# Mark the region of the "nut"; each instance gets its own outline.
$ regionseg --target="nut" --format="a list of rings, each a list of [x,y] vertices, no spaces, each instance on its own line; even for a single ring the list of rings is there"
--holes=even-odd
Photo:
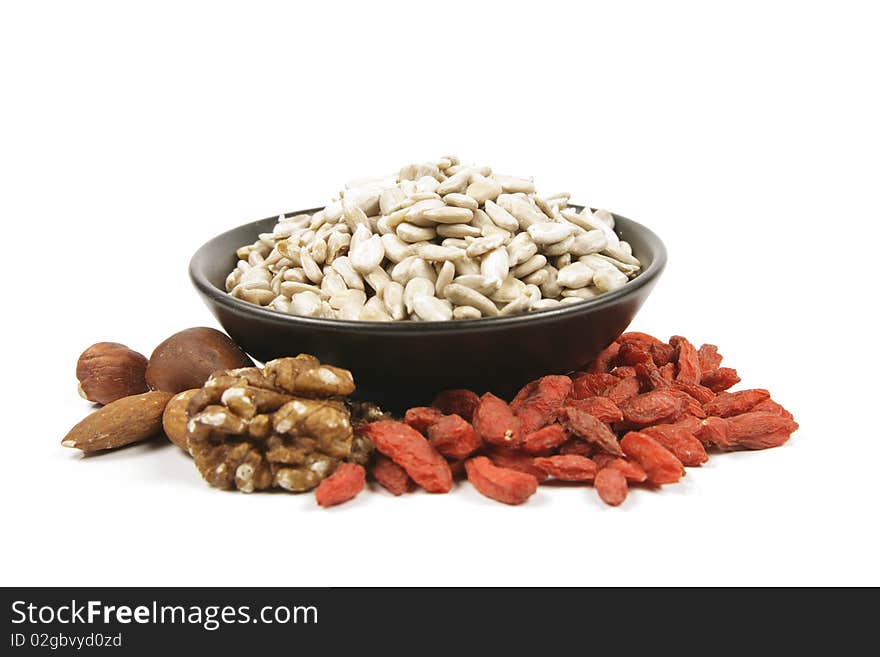
[[[76,375],[79,382],[80,394],[87,400],[104,405],[125,397],[145,392],[149,389],[145,380],[145,374],[148,362],[145,356],[121,344],[112,342],[99,342],[86,349],[79,357],[76,368]]]
[[[176,394],[185,390],[201,387],[214,371],[253,366],[253,362],[244,353],[228,336],[214,329],[205,327],[196,327],[179,332],[171,336],[156,347],[152,354],[146,370],[146,381],[150,388]]]
[[[189,454],[189,449],[186,437],[188,416],[187,418],[187,408],[190,400],[200,389],[191,389],[175,395],[167,404],[162,415],[162,427],[168,439]]]
[[[112,449],[147,439],[159,433],[162,427],[162,417],[165,406],[172,397],[169,393],[156,391],[121,398],[99,409],[84,419],[70,430],[61,443],[65,447],[77,448],[87,453]]]

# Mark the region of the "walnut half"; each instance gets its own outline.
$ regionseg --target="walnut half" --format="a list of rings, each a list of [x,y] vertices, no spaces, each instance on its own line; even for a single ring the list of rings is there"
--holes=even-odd
[[[351,415],[342,397],[354,391],[354,381],[349,371],[321,364],[315,357],[303,354],[293,358],[282,358],[270,362],[263,368],[245,368],[215,373],[193,397],[187,410],[187,440],[197,467],[204,478],[215,487],[249,492],[277,488],[300,492],[312,489],[332,473],[341,461],[365,462],[369,457],[370,443],[353,436]]]

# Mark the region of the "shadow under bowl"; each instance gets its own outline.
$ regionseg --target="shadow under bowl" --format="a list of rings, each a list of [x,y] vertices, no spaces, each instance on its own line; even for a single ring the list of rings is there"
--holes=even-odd
[[[189,270],[193,284],[223,328],[246,352],[263,362],[279,357],[310,353],[324,362],[352,370],[357,387],[355,398],[374,401],[390,411],[429,403],[439,390],[463,387],[479,392],[490,390],[508,399],[521,385],[541,375],[567,372],[585,365],[627,328],[655,285],[666,263],[666,249],[657,235],[643,225],[615,214],[615,232],[631,245],[644,270],[620,289],[583,302],[548,310],[503,317],[437,322],[363,322],[295,316],[263,308],[227,295],[224,279],[237,264],[236,249],[255,242],[259,233],[271,232],[278,218],[272,217],[239,226],[208,241],[194,253]],[[288,214],[314,213],[316,208]]]

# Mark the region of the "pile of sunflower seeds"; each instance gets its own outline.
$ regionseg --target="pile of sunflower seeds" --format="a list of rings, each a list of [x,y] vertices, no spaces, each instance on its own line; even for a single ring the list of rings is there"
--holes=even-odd
[[[406,165],[395,175],[351,181],[329,205],[311,215],[280,216],[272,232],[261,234],[255,243],[237,249],[238,263],[225,282],[231,296],[281,312],[314,317],[372,321],[474,319],[548,309],[589,299],[619,288],[641,271],[629,245],[614,232],[614,218],[608,211],[568,208],[568,193],[539,197],[532,179],[496,174],[489,167],[463,165],[452,155],[433,162]]]

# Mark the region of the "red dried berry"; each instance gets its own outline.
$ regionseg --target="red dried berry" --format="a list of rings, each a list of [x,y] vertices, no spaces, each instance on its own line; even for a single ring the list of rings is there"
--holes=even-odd
[[[571,390],[572,382],[568,376],[550,375],[538,379],[530,394],[519,403],[516,408],[510,407],[520,422],[520,430],[523,435],[531,433],[547,425],[556,420],[557,411],[568,396]]]
[[[566,481],[592,481],[597,471],[596,464],[589,458],[577,455],[557,455],[546,457],[539,457],[534,460],[536,466],[554,478]]]
[[[642,364],[653,363],[653,359],[649,351],[649,347],[636,342],[623,342],[618,354],[617,362],[619,366],[633,366],[637,364]]]
[[[594,443],[607,452],[618,455],[622,454],[619,444],[615,435],[607,425],[591,415],[577,408],[570,406],[566,406],[560,411],[561,418],[571,433],[589,442]]]
[[[701,384],[716,393],[721,392],[730,388],[741,380],[735,369],[722,367],[702,374]]]
[[[601,470],[595,475],[594,486],[601,500],[607,504],[613,506],[618,506],[624,502],[627,496],[628,489],[627,480],[621,472],[612,468],[606,468]]]
[[[710,389],[699,384],[691,384],[677,380],[673,382],[673,387],[686,393],[700,404],[705,404],[715,398],[716,394]]]
[[[675,421],[668,423],[664,423],[669,426],[681,428],[692,435],[696,435],[702,426],[701,418],[698,418],[694,416],[685,414]]]
[[[322,481],[315,490],[316,502],[323,507],[327,507],[339,504],[354,498],[365,487],[365,471],[362,466],[351,463],[341,463],[331,475]]]
[[[511,447],[519,445],[521,441],[520,424],[518,419],[503,400],[490,393],[486,393],[480,399],[479,404],[473,414],[473,426],[480,438],[487,443]]]
[[[676,395],[674,391],[656,390],[632,397],[619,405],[625,421],[630,425],[640,427],[656,424],[667,418],[673,419],[682,413],[687,406],[687,402]]]
[[[715,398],[704,405],[704,410],[708,415],[722,417],[727,417],[741,414],[750,410],[759,403],[769,399],[770,395],[768,391],[764,389],[750,389],[731,393],[725,392],[718,394]]]
[[[530,397],[534,393],[537,388],[538,380],[533,380],[523,386],[518,392],[510,403],[509,405],[511,410],[515,414],[524,401]]]
[[[614,376],[620,379],[634,377],[636,376],[636,371],[635,367],[631,366],[618,366],[613,369],[610,373]]]
[[[619,443],[626,456],[636,461],[643,468],[647,475],[648,481],[656,485],[668,484],[677,482],[685,472],[682,464],[672,453],[651,437],[639,432],[628,432]]]
[[[621,346],[619,342],[615,341],[599,353],[586,369],[587,372],[594,373],[607,373],[613,368],[619,351]]]
[[[524,439],[522,445],[522,449],[528,453],[533,455],[538,454],[547,454],[564,443],[569,439],[569,433],[561,424],[551,424],[527,435]]]
[[[534,462],[534,458],[527,454],[518,450],[501,447],[493,447],[488,451],[487,455],[494,464],[500,467],[518,471],[534,476],[540,482],[547,480],[547,475],[540,469],[535,466]]]
[[[707,417],[701,421],[699,429],[693,434],[699,441],[705,445],[723,446],[728,445],[727,432],[727,423],[725,419],[717,417]]]
[[[770,413],[758,412],[751,412],[727,418],[727,439],[732,446],[753,450],[770,448],[778,446],[786,442],[790,436],[799,426],[797,422],[790,418]]]
[[[580,439],[570,439],[560,446],[557,453],[565,455],[572,454],[588,457],[591,457],[595,451],[592,444]]]
[[[720,368],[723,357],[718,352],[718,346],[711,344],[702,344],[698,350],[698,356],[700,367],[702,372],[707,372]]]
[[[701,377],[701,371],[699,359],[697,351],[693,344],[685,338],[681,336],[673,336],[669,342],[678,351],[677,362],[677,372],[676,379],[686,383],[699,384]]]
[[[793,419],[793,415],[781,405],[772,399],[767,399],[755,405],[751,410],[753,412],[765,412]]]
[[[425,435],[429,427],[443,417],[443,413],[439,409],[432,407],[414,407],[407,410],[405,414],[404,421],[406,424]]]
[[[437,395],[432,404],[433,407],[438,408],[443,414],[457,414],[470,423],[473,421],[473,414],[479,402],[479,398],[477,394],[467,389],[453,389],[443,391]]]
[[[659,424],[655,426],[641,429],[640,432],[651,437],[675,455],[684,466],[693,467],[700,465],[708,460],[708,456],[702,443],[690,433],[676,426]]]
[[[573,407],[585,412],[606,423],[612,423],[621,421],[623,417],[622,413],[617,405],[610,399],[603,397],[590,397],[583,399],[571,399],[567,400],[564,406],[569,407]]]
[[[666,392],[678,398],[684,405],[682,413],[694,415],[696,417],[703,418],[707,415],[700,403],[686,392],[675,387],[665,388]],[[679,416],[673,416],[667,420],[663,420],[667,423],[669,419],[674,420]]]
[[[444,416],[428,428],[428,436],[430,444],[440,453],[448,458],[456,460],[465,458],[481,447],[481,441],[472,425],[456,414]]]
[[[677,350],[671,345],[660,342],[651,345],[649,349],[654,365],[659,368],[673,361]]]
[[[485,456],[479,456],[464,462],[468,480],[476,490],[485,496],[500,502],[513,505],[522,504],[537,491],[538,481],[534,476],[513,470],[498,467]]]
[[[602,396],[608,388],[619,383],[620,379],[609,373],[577,373],[572,376],[572,386],[570,397],[575,399],[579,399],[596,396]]]
[[[403,468],[386,457],[380,454],[375,454],[370,473],[377,483],[394,495],[398,496],[412,489],[414,484]]]
[[[635,366],[636,377],[640,384],[640,389],[647,392],[653,390],[669,388],[671,381],[664,377],[660,369],[652,365],[640,364]],[[674,365],[670,363],[663,367],[674,370]]]
[[[659,374],[662,379],[668,383],[670,383],[675,380],[676,372],[676,367],[675,363],[671,362],[663,366],[658,369]]]
[[[636,377],[620,379],[615,385],[608,387],[602,396],[606,397],[618,406],[639,393],[640,387],[640,382]]]
[[[631,331],[622,334],[618,339],[619,342],[624,343],[638,343],[648,347],[654,344],[659,344],[663,342],[655,337],[642,332]]]
[[[418,432],[406,424],[394,421],[380,421],[361,426],[358,431],[372,441],[378,451],[387,456],[403,468],[415,482],[429,492],[436,493],[448,493],[452,486],[452,475],[449,465],[440,453]]]
[[[600,470],[608,468],[617,470],[623,474],[628,482],[641,483],[647,481],[647,474],[639,464],[621,457],[616,457],[606,454],[600,455],[605,458],[600,461],[599,455],[593,458]]]

